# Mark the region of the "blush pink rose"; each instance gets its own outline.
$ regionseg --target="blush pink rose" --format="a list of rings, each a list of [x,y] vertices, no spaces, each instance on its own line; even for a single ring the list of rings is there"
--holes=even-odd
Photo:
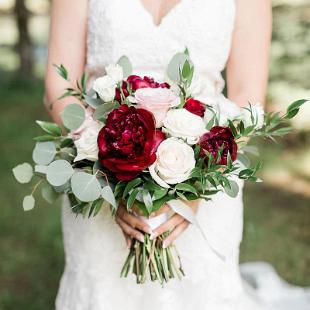
[[[142,108],[149,111],[154,115],[156,122],[156,127],[158,128],[162,126],[167,113],[170,108],[178,106],[180,103],[180,99],[174,92],[167,88],[139,88],[135,93],[135,100],[138,108]]]

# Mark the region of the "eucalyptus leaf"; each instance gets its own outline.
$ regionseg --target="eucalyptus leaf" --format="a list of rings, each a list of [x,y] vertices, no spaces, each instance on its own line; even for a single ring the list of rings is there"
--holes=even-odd
[[[35,200],[33,196],[34,195],[28,195],[30,196],[25,196],[23,200],[23,207],[24,211],[29,211],[33,209],[35,205]]]
[[[47,165],[52,162],[57,152],[56,149],[55,143],[53,142],[37,142],[32,155],[34,162],[39,165]]]
[[[169,78],[173,81],[178,82],[180,81],[180,71],[183,67],[186,60],[189,60],[189,56],[184,53],[176,53],[178,54],[174,55],[169,64],[167,70],[167,74]]]
[[[47,184],[41,188],[41,194],[45,201],[46,201],[50,204],[53,204],[55,201],[59,196],[59,195],[53,188],[53,187],[48,184]]]
[[[92,96],[86,95],[85,94],[84,98],[87,104],[93,108],[96,109],[101,105],[103,104],[103,101],[99,98],[93,98]]]
[[[232,180],[229,180],[230,187],[226,186],[224,187],[225,193],[229,196],[233,198],[237,197],[237,196],[239,192],[239,187],[238,183]]]
[[[81,106],[77,104],[70,104],[65,107],[65,108],[61,114],[61,118],[63,123],[65,127],[71,130],[73,130],[79,128],[83,123],[85,119],[85,109]]]
[[[46,172],[47,180],[51,185],[56,186],[61,186],[67,183],[69,179],[70,179],[74,172],[74,171],[71,165],[68,161],[60,159],[53,162],[48,166]]]
[[[99,182],[97,179],[96,175],[88,174],[90,173],[81,172],[77,172],[75,173],[74,173],[71,179],[71,185],[72,191],[74,194],[80,201],[85,202],[90,202],[95,200],[99,198],[101,193],[101,187]]]
[[[126,78],[130,75],[132,74],[132,69],[133,71],[132,65],[128,57],[127,56],[123,56],[118,60],[117,64],[118,64],[122,67],[123,71],[123,75],[125,79]]]
[[[114,101],[115,102],[111,102],[103,104],[98,107],[94,113],[93,118],[96,120],[104,121],[105,118],[107,113],[108,113],[114,109],[118,108],[120,106],[118,102]]]
[[[35,168],[35,172],[37,173],[46,174],[47,168],[49,166],[41,165],[36,165]]]
[[[21,164],[12,169],[13,173],[14,176],[19,183],[25,184],[30,182],[33,176],[33,170],[32,166],[28,163],[25,163]]]
[[[107,186],[102,189],[101,194],[102,198],[104,198],[115,210],[117,207],[117,206],[114,194],[110,186]]]

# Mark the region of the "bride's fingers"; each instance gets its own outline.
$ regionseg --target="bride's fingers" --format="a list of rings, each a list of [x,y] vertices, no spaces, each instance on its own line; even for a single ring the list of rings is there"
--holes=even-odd
[[[119,226],[120,226],[124,233],[131,237],[136,239],[141,242],[144,242],[144,237],[142,233],[137,230],[136,230],[129,225],[119,217],[116,217],[116,221]]]
[[[184,218],[178,214],[175,214],[164,223],[154,230],[154,231],[151,235],[150,239],[152,240],[156,238],[158,236],[162,234],[167,231],[171,231],[178,225],[184,221]]]
[[[122,220],[126,222],[128,224],[134,228],[138,228],[140,230],[145,232],[146,233],[151,234],[152,232],[151,228],[145,223],[137,217],[129,213],[125,212],[122,217]]]
[[[169,246],[189,225],[189,222],[185,220],[182,223],[175,227],[175,228],[171,233],[163,242],[163,248],[165,248]]]
[[[166,205],[163,205],[160,209],[155,212],[154,211],[151,215],[151,217],[154,217],[160,215],[160,214],[168,212],[170,209],[169,205],[168,204],[164,204]]]

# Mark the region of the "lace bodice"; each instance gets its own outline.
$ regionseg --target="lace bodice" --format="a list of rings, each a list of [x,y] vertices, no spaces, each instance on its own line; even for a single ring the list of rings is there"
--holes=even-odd
[[[114,63],[124,54],[130,58],[133,64],[135,73],[152,75],[159,79],[163,79],[166,67],[172,56],[176,53],[182,51],[187,47],[189,49],[191,58],[196,67],[196,75],[203,75],[208,77],[217,92],[222,91],[223,83],[220,74],[225,67],[229,55],[235,14],[235,0],[182,0],[164,17],[158,26],[154,24],[152,16],[144,7],[140,0],[90,0],[89,13],[88,47],[87,68],[96,74],[102,74],[106,65]]]

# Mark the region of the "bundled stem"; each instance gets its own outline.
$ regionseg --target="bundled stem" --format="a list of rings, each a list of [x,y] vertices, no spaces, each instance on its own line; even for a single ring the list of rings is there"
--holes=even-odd
[[[130,271],[136,275],[136,280],[138,284],[143,284],[146,280],[149,273],[150,281],[157,281],[162,285],[171,279],[176,277],[180,280],[185,275],[182,268],[180,258],[174,245],[171,245],[166,248],[162,247],[163,240],[167,237],[168,233],[165,233],[151,241],[148,234],[144,234],[144,243],[137,240],[133,240],[129,253],[121,271],[121,277],[127,277]]]

